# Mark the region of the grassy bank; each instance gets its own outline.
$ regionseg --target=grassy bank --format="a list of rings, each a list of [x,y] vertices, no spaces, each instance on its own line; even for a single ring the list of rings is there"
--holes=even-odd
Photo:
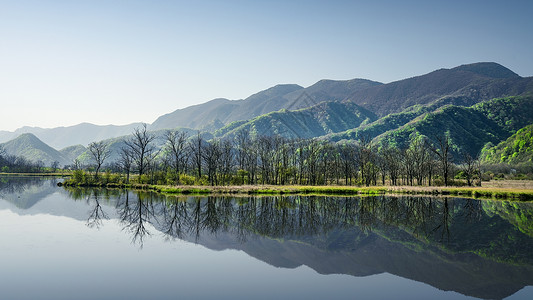
[[[533,189],[498,188],[490,187],[422,187],[403,186],[399,187],[389,187],[389,193],[409,194],[430,195],[445,195],[466,197],[498,199],[507,199],[523,201],[533,201]]]
[[[106,184],[89,184],[85,186],[116,188],[127,188],[153,191],[165,194],[186,195],[294,195],[343,195],[347,196],[354,195],[378,195],[389,194],[458,196],[463,197],[518,200],[523,201],[533,201],[533,189],[524,189],[484,187],[431,187],[409,186],[381,186],[367,187],[345,186],[298,186],[252,185],[230,186],[179,186],[159,185],[137,184],[123,184],[110,183]],[[80,185],[69,184],[67,180],[65,185],[76,186]]]

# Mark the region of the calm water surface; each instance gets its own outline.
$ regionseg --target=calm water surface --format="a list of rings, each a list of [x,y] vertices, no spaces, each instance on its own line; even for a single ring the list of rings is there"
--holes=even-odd
[[[167,198],[155,194],[116,190],[68,189],[56,187],[57,180],[1,177],[0,185],[0,299],[340,299],[455,299],[474,298],[497,299],[533,299],[533,203],[484,201],[455,198],[442,199],[427,197],[199,197]]]

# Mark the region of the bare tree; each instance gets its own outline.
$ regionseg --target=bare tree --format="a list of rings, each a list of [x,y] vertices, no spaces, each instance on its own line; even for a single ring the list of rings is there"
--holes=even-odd
[[[151,158],[155,151],[155,147],[153,146],[153,142],[156,138],[155,134],[147,131],[147,124],[143,124],[140,128],[135,129],[131,138],[125,141],[125,144],[137,169],[139,176],[145,174],[149,166]]]
[[[55,171],[59,168],[59,161],[53,161],[51,164],[51,168]]]
[[[248,130],[242,130],[238,131],[235,137],[234,143],[236,148],[237,154],[236,152],[236,157],[238,164],[238,168],[242,170],[246,169],[245,168],[246,156],[246,150],[248,146],[249,148],[250,143],[251,143]]]
[[[105,160],[109,157],[110,153],[109,149],[108,148],[108,144],[102,141],[98,142],[93,142],[89,144],[88,148],[96,165],[95,175],[95,179],[98,180],[98,175],[99,171]]]
[[[424,136],[418,136],[411,141],[408,149],[413,163],[413,177],[416,178],[418,185],[422,185],[425,177],[428,176],[428,165],[430,161],[431,157],[431,152],[427,143]]]
[[[127,147],[123,147],[122,149],[121,147],[120,155],[118,163],[121,169],[125,172],[126,172],[126,183],[129,183],[130,171],[131,171],[132,163],[132,156],[128,148]]]
[[[74,170],[78,170],[81,169],[82,165],[81,167],[81,163],[79,159],[77,157],[75,160],[74,158],[73,164],[73,168]]]
[[[466,178],[468,186],[472,186],[473,184],[474,177],[479,171],[477,170],[478,164],[479,166],[477,159],[473,158],[469,153],[465,152],[463,154],[463,164],[461,165],[461,169],[463,173]]]
[[[222,177],[222,185],[229,184],[230,175],[234,161],[234,153],[232,147],[232,143],[228,140],[223,140],[221,143],[220,147],[221,155],[219,160],[220,164],[220,169]]]
[[[254,138],[254,140],[250,140],[247,144],[246,151],[245,149],[244,156],[245,154],[244,161],[245,169],[247,173],[248,183],[253,184],[257,184],[258,161],[258,151],[257,142]]]
[[[391,185],[398,185],[398,180],[400,176],[401,172],[401,167],[402,162],[401,157],[401,152],[398,148],[387,145],[382,151],[382,157],[385,161],[386,169],[388,172]]]
[[[218,184],[217,175],[218,168],[220,164],[219,163],[222,154],[220,142],[218,140],[214,140],[204,146],[202,152],[203,159],[205,162],[207,168],[208,178],[209,183],[213,186]]]
[[[377,178],[378,169],[376,166],[376,159],[375,148],[371,140],[365,136],[360,139],[359,147],[357,149],[357,160],[359,168],[361,175],[361,182],[367,186],[371,184],[376,184]]]
[[[202,174],[202,149],[203,139],[199,131],[198,131],[197,135],[189,144],[192,154],[193,163],[197,170],[198,178],[201,178]]]
[[[432,147],[432,151],[438,156],[443,177],[445,186],[448,186],[448,179],[450,171],[451,163],[451,155],[450,151],[451,146],[450,139],[448,135],[437,137],[437,146]]]
[[[341,167],[345,182],[345,185],[352,185],[352,178],[355,172],[356,152],[356,147],[352,144],[343,144],[337,146],[337,150],[339,154]]]
[[[87,221],[87,226],[89,227],[93,227],[100,228],[103,224],[102,218],[103,219],[109,219],[108,215],[104,212],[99,202],[98,197],[98,191],[94,189],[94,197],[95,205],[93,209],[91,211]],[[90,195],[87,199],[88,204],[89,203]]]
[[[270,181],[273,174],[273,150],[274,144],[273,146],[274,141],[272,136],[260,136],[257,141],[258,156],[260,161],[261,173],[261,183],[266,184],[271,183]]]
[[[166,149],[169,153],[171,157],[171,164],[175,173],[177,177],[177,185],[179,182],[179,175],[181,170],[181,166],[183,166],[186,155],[186,143],[188,136],[187,132],[181,131],[170,131],[170,130],[165,133],[165,138],[167,143],[166,145]]]

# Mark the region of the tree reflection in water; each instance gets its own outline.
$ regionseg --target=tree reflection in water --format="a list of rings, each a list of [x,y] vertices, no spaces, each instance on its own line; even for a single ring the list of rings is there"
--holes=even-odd
[[[87,220],[87,225],[90,227],[94,227],[99,228],[103,225],[102,219],[109,219],[108,215],[104,212],[99,200],[99,190],[94,189],[92,195],[93,193],[94,206],[92,210],[90,212],[89,216]],[[87,204],[90,205],[91,203],[90,204],[91,195],[87,195]]]
[[[533,243],[531,237],[523,232],[530,232],[532,222],[527,220],[517,225],[530,227],[513,230],[512,215],[507,216],[508,220],[494,219],[485,212],[482,201],[470,199],[398,196],[341,197],[304,196],[233,197],[166,197],[155,193],[112,190],[68,189],[73,199],[85,199],[92,207],[88,217],[87,225],[98,228],[109,215],[101,205],[101,201],[115,202],[113,214],[122,222],[124,231],[131,233],[133,243],[143,247],[145,235],[151,235],[147,227],[148,222],[164,235],[167,240],[184,239],[199,242],[203,236],[217,237],[221,233],[228,234],[238,243],[244,244],[251,238],[265,237],[284,240],[299,240],[313,243],[334,243],[330,247],[344,247],[355,249],[357,243],[374,233],[385,234],[389,240],[397,240],[403,243],[406,238],[422,245],[444,247],[452,251],[480,253],[500,260],[533,263],[533,255],[523,249]],[[485,228],[491,228],[490,232],[478,233]],[[484,202],[497,205],[503,202]],[[504,238],[510,241],[494,242]],[[333,242],[333,234],[338,240]]]

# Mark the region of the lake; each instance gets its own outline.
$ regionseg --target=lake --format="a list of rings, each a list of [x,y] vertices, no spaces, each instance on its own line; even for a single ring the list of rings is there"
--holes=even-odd
[[[0,177],[0,294],[2,299],[308,299],[460,299],[468,298],[499,299],[533,299],[533,203],[449,198],[397,196],[347,197],[293,196],[257,197],[167,197],[152,193],[103,189],[68,189],[57,187],[58,179],[11,177]]]

